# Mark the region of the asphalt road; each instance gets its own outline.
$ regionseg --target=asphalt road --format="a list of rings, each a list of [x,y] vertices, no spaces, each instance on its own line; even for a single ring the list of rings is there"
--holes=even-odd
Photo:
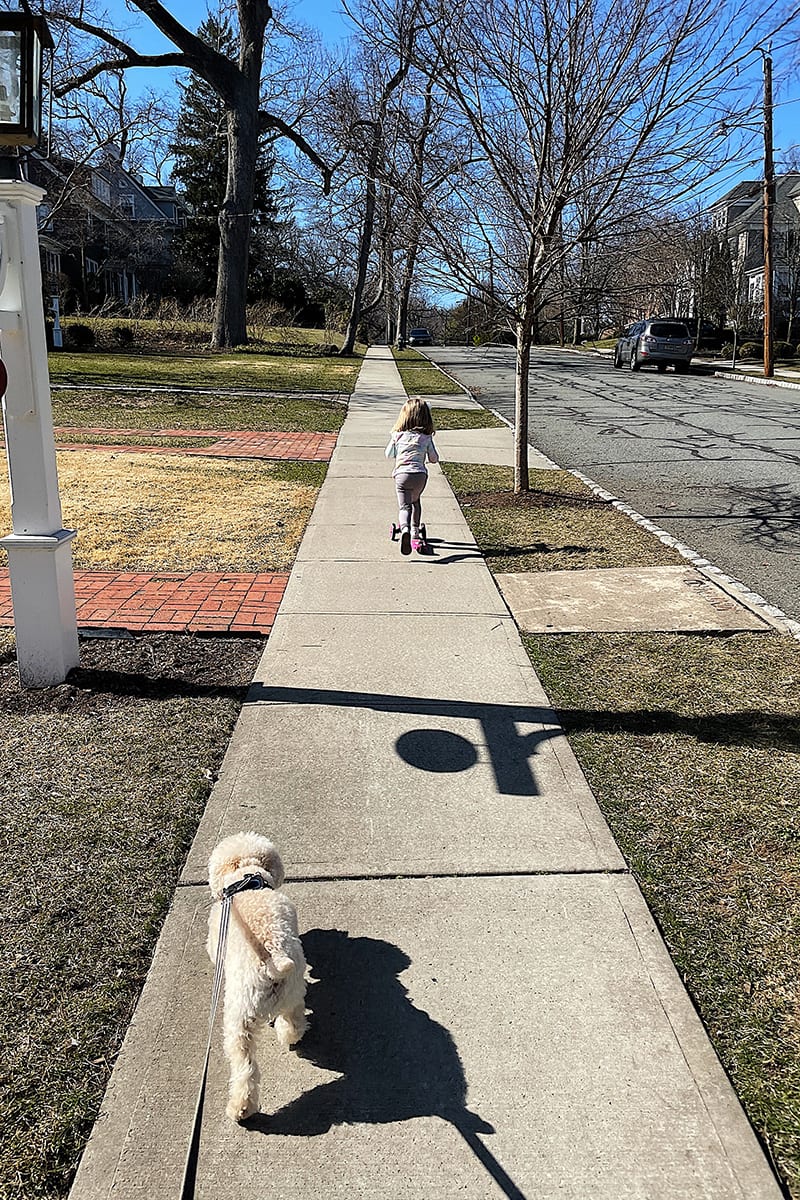
[[[800,621],[800,391],[742,383],[696,374],[687,377],[646,369],[638,373],[614,369],[611,360],[589,354],[535,348],[531,362],[529,412],[531,444],[564,468],[576,468],[792,617]],[[432,347],[430,357],[466,385],[482,404],[514,420],[514,349],[502,347],[474,348]]]

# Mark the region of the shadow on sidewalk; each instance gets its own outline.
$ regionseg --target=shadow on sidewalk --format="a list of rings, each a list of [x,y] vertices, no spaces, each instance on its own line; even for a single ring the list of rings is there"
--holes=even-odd
[[[312,1011],[310,1029],[297,1048],[298,1056],[325,1070],[340,1073],[340,1078],[320,1084],[272,1115],[259,1114],[246,1121],[247,1127],[266,1134],[307,1137],[325,1134],[335,1125],[389,1123],[424,1117],[439,1117],[455,1128],[509,1200],[525,1200],[524,1196],[476,1135],[494,1133],[494,1128],[466,1108],[467,1082],[454,1040],[448,1030],[412,1004],[399,976],[412,962],[400,948],[388,942],[365,937],[352,937],[340,930],[311,929],[302,939],[313,977],[307,1000]]]
[[[252,685],[246,704],[270,703],[340,707],[468,720],[480,724],[499,793],[516,796],[536,796],[541,793],[529,761],[546,740],[560,736],[562,731],[554,712],[544,707],[517,705],[485,704],[467,701],[430,699],[388,694],[280,687],[257,683]],[[477,762],[479,748],[471,740],[455,732],[427,728],[407,730],[397,740],[395,747],[399,756],[410,765],[425,771],[447,773],[467,770]],[[527,732],[520,732],[520,725],[538,726]]]

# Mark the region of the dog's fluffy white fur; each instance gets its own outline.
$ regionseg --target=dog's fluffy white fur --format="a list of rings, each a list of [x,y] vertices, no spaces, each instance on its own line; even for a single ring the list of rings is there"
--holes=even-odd
[[[279,890],[284,880],[284,867],[275,846],[263,836],[250,832],[231,835],[219,843],[209,858],[209,883],[215,902],[210,913],[207,948],[211,960],[216,963],[223,889],[248,874],[261,874],[271,887],[235,894],[229,924],[225,966],[224,1050],[230,1066],[228,1116],[237,1121],[243,1120],[259,1109],[259,1072],[255,1057],[255,1041],[266,1022],[273,1022],[278,1042],[284,1049],[299,1041],[308,1027],[305,1010],[306,964],[298,932],[297,914],[292,902]]]

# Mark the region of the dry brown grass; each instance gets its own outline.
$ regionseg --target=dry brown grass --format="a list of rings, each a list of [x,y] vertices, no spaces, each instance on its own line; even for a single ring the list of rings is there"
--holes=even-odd
[[[79,530],[73,549],[75,568],[99,570],[189,571],[198,569],[242,571],[280,571],[290,569],[325,472],[324,463],[271,463],[173,455],[163,456],[96,451],[59,453],[58,462],[64,525]],[[8,497],[3,490],[0,494],[0,527],[10,527]]]

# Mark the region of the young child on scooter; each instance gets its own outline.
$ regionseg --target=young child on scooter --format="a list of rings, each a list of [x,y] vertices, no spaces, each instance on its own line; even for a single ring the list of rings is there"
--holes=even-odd
[[[433,441],[434,429],[430,408],[426,402],[418,398],[409,398],[401,409],[385,452],[386,458],[395,458],[396,464],[392,472],[396,488],[399,511],[400,547],[402,555],[408,555],[413,550],[424,553],[425,547],[421,515],[421,497],[428,480],[426,462],[436,463],[440,460]]]

